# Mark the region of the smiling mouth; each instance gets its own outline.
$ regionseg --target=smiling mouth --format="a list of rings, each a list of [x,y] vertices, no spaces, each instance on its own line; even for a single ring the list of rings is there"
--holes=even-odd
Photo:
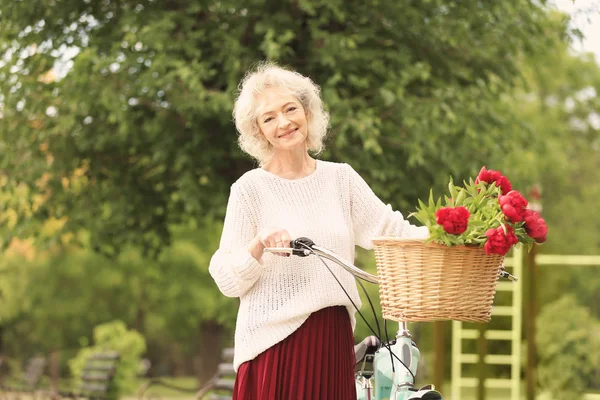
[[[294,129],[283,134],[277,137],[280,138],[284,138],[291,135],[299,129],[297,128]]]

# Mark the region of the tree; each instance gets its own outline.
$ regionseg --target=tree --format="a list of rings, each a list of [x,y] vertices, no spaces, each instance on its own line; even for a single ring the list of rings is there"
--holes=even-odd
[[[175,238],[171,246],[167,247],[156,260],[145,258],[139,248],[126,247],[117,258],[111,258],[72,246],[58,246],[49,251],[36,251],[30,243],[13,244],[0,265],[0,325],[5,328],[6,355],[19,358],[27,357],[35,352],[47,353],[57,351],[63,351],[63,362],[84,341],[91,341],[92,327],[110,320],[121,320],[144,335],[149,347],[148,356],[156,365],[165,360],[164,353],[168,354],[173,366],[182,366],[186,373],[194,372],[201,382],[205,382],[216,369],[222,346],[230,345],[237,301],[221,296],[208,273],[210,257],[218,245],[218,234],[222,224],[205,222],[200,230],[195,226],[174,228]],[[184,361],[194,361],[194,365],[186,365]]]
[[[510,94],[518,79],[521,56],[550,50],[562,28],[549,18],[543,3],[527,1],[482,2],[473,0],[456,3],[441,1],[378,2],[305,0],[299,1],[172,1],[40,2],[11,2],[2,4],[3,29],[0,38],[3,117],[0,121],[0,147],[10,149],[0,166],[7,178],[28,186],[33,196],[43,192],[43,203],[30,213],[19,213],[19,226],[26,226],[31,218],[68,217],[64,231],[89,230],[93,248],[114,255],[128,242],[142,246],[146,254],[155,255],[170,238],[169,226],[180,221],[222,215],[229,185],[253,164],[236,149],[231,110],[237,84],[245,71],[258,60],[273,59],[307,74],[322,86],[322,94],[333,115],[329,148],[322,156],[354,164],[383,199],[405,209],[451,174],[460,179],[474,173],[485,162],[494,161],[525,143],[528,131],[503,97]],[[42,176],[48,177],[42,189],[35,186]]]
[[[574,183],[581,172],[588,182],[594,178],[592,169],[578,164],[597,165],[592,130],[577,134],[577,145],[571,143],[573,114],[552,106],[553,95],[559,94],[562,102],[592,82],[585,77],[596,76],[591,64],[566,57],[567,19],[546,11],[545,2],[299,0],[229,0],[0,2],[0,183],[6,179],[6,194],[19,190],[21,195],[0,204],[0,223],[11,227],[2,233],[26,237],[37,234],[40,224],[51,218],[64,224],[57,232],[66,242],[77,241],[118,260],[121,256],[129,261],[106,270],[122,279],[126,270],[147,288],[143,293],[131,285],[124,289],[122,300],[153,302],[168,287],[170,301],[142,321],[139,303],[123,312],[128,325],[143,324],[151,334],[192,314],[169,337],[189,341],[196,323],[217,320],[209,310],[201,319],[194,315],[195,287],[159,286],[161,277],[182,279],[180,272],[197,273],[198,260],[209,254],[214,241],[200,243],[197,249],[175,242],[174,248],[184,251],[186,267],[177,270],[165,260],[178,256],[166,246],[184,221],[218,237],[218,229],[209,228],[223,215],[229,185],[254,163],[237,150],[231,116],[235,90],[244,72],[259,60],[274,59],[315,79],[333,116],[327,150],[320,157],[351,163],[374,188],[375,193],[401,210],[412,211],[417,197],[425,198],[431,186],[439,192],[451,174],[455,181],[474,175],[482,165],[501,170],[522,187],[541,181],[551,232],[547,249],[558,244],[552,233],[570,224],[560,222],[561,208],[581,204],[582,197],[560,199],[561,190],[577,194],[581,187]],[[173,304],[181,297],[191,301],[169,319]],[[581,209],[576,218],[588,231],[593,222]],[[590,206],[597,186],[585,185],[587,204]],[[584,108],[593,109],[596,100],[586,100]]]
[[[587,308],[578,303],[574,296],[570,295],[561,298],[549,304],[540,315],[537,322],[539,334],[536,339],[540,354],[539,380],[542,387],[553,399],[564,400],[580,397],[593,386],[598,386],[599,382],[597,367],[600,361],[600,336],[597,332],[600,325],[599,321],[592,317]],[[555,318],[558,314],[563,318]]]
[[[600,244],[600,226],[596,218],[589,218],[595,213],[600,195],[600,181],[598,173],[600,166],[600,123],[598,111],[600,107],[600,66],[591,54],[575,55],[570,52],[568,41],[563,41],[554,51],[528,58],[523,66],[525,80],[515,103],[517,111],[528,124],[532,133],[528,144],[520,150],[507,155],[505,163],[526,187],[535,184],[539,187],[541,194],[542,213],[549,225],[548,242],[539,248],[539,252],[559,254],[590,254],[597,255]],[[556,300],[557,294],[576,293],[581,304],[589,307],[594,316],[600,317],[599,295],[596,289],[600,283],[596,267],[561,266],[540,268],[539,283],[541,304]],[[564,19],[564,15],[554,15],[558,19]]]

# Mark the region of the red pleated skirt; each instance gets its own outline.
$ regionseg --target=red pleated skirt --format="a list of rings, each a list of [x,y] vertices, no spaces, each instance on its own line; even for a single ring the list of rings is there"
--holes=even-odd
[[[313,313],[298,330],[288,337],[251,360],[240,365],[237,374],[234,390],[233,400],[356,400],[356,391],[354,377],[354,367],[355,361],[353,337],[350,319],[347,309],[341,305],[326,308]]]

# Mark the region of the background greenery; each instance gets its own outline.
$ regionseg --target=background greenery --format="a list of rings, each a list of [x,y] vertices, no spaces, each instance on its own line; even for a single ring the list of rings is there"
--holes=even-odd
[[[600,243],[600,221],[596,214],[600,192],[600,96],[600,68],[591,55],[572,54],[570,45],[580,34],[570,28],[568,17],[553,10],[545,1],[509,0],[498,2],[431,0],[283,0],[137,0],[42,0],[23,2],[0,0],[0,240],[4,252],[0,260],[0,354],[17,359],[60,351],[64,375],[69,373],[65,363],[82,347],[93,342],[93,327],[117,319],[144,336],[153,374],[210,376],[220,347],[231,344],[237,302],[220,295],[206,269],[217,246],[230,184],[256,164],[238,150],[231,114],[236,88],[245,71],[261,60],[272,59],[306,74],[319,84],[332,117],[327,149],[318,157],[352,164],[384,201],[409,214],[419,198],[425,199],[431,187],[439,195],[451,175],[456,183],[475,175],[482,165],[504,172],[519,190],[527,192],[535,185],[542,188],[543,214],[551,230],[542,253],[597,254]],[[542,306],[573,292],[592,320],[600,318],[599,268],[553,267],[540,271],[539,294]],[[360,252],[358,261],[367,269],[374,269],[371,255]],[[429,347],[428,327],[418,328],[425,348]],[[361,323],[356,336],[368,334]]]

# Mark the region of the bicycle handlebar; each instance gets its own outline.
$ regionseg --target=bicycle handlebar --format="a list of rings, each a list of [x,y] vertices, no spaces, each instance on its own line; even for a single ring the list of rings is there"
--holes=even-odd
[[[274,253],[285,253],[302,257],[305,257],[313,253],[336,263],[356,277],[368,282],[375,284],[379,284],[378,276],[366,272],[341,258],[333,252],[317,245],[310,239],[303,237],[290,241],[291,248],[265,248],[263,252]],[[500,278],[504,278],[514,282],[518,281],[518,278],[512,275],[502,268],[500,272]]]
[[[305,257],[313,253],[336,263],[356,277],[371,283],[378,284],[379,282],[377,276],[366,272],[339,257],[333,252],[319,246],[315,245],[313,241],[304,237],[303,237],[290,241],[291,248],[265,248],[263,252],[278,253],[285,253],[303,257]]]

